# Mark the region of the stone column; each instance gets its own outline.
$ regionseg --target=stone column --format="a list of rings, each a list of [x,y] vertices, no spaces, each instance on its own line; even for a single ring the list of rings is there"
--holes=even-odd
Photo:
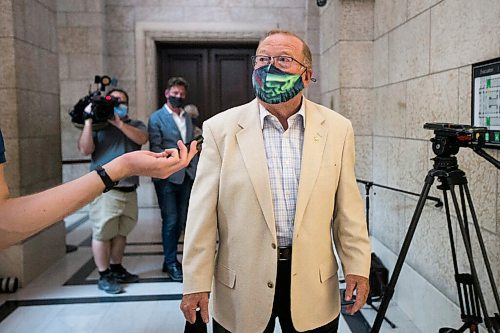
[[[89,89],[96,90],[97,86],[93,84],[95,75],[106,75],[105,55],[108,51],[105,42],[105,29],[107,25],[105,21],[105,0],[77,1],[57,0],[57,25],[59,56],[60,108],[62,147],[62,155],[63,161],[79,160],[86,159],[90,160],[90,156],[82,156],[77,149],[77,143],[81,130],[72,125],[68,112],[80,98],[88,94]],[[68,181],[76,178],[88,172],[88,163],[81,164],[63,164],[63,180]]]
[[[372,143],[373,83],[373,26],[374,0],[330,0],[325,7],[320,8],[320,53],[321,103],[333,109],[351,120],[353,125],[356,138],[356,173],[358,178],[371,179]]]
[[[26,195],[60,184],[61,180],[61,166],[58,67],[55,2],[28,0],[24,1],[0,0],[0,126],[6,142],[6,177],[12,197]],[[51,264],[55,260],[64,255],[65,249],[65,231],[63,222],[59,222],[46,230],[17,245],[0,252],[0,276],[18,276],[22,284],[29,281]]]

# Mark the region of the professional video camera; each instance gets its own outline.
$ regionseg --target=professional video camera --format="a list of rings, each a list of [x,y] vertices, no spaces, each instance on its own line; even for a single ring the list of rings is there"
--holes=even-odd
[[[108,85],[116,86],[117,80],[105,75],[101,76],[96,75],[94,79],[94,84],[98,84],[98,88],[93,92],[89,87],[89,93],[78,101],[69,112],[73,124],[78,128],[82,129],[86,119],[91,118],[93,119],[93,130],[99,130],[108,125],[107,119],[113,119],[114,115],[114,107],[119,105],[118,99],[112,96],[103,96],[103,93]],[[85,112],[84,109],[91,103],[91,112],[89,113]]]

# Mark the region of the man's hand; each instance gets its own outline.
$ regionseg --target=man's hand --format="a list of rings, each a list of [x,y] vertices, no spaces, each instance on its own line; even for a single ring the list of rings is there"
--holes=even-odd
[[[190,151],[188,152],[186,146],[179,139],[178,144],[179,149],[166,149],[164,152],[156,153],[144,150],[133,151],[120,156],[104,165],[111,179],[116,180],[131,176],[145,176],[159,178],[163,179],[180,170],[188,166],[193,157],[197,154],[196,142],[192,142],[190,146]]]
[[[112,119],[108,119],[108,122],[119,129],[122,128],[124,123],[122,119],[115,113],[114,114],[114,118]]]
[[[345,277],[346,286],[345,295],[345,301],[350,301],[352,298],[354,290],[356,290],[356,299],[354,304],[351,304],[346,307],[347,312],[352,315],[362,308],[366,302],[369,292],[369,281],[366,277],[350,274]]]
[[[209,321],[208,305],[209,301],[209,292],[202,292],[196,293],[183,295],[182,302],[181,300],[180,308],[183,313],[185,318],[189,323],[194,324],[196,319],[196,309],[200,308],[199,309],[202,319],[204,323],[208,323]]]

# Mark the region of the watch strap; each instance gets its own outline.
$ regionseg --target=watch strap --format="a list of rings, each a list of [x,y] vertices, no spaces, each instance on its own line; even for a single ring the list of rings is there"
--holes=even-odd
[[[107,192],[117,185],[118,183],[119,182],[114,182],[109,176],[103,167],[99,165],[98,164],[95,168],[95,170],[100,177],[103,182],[105,186],[103,193]]]

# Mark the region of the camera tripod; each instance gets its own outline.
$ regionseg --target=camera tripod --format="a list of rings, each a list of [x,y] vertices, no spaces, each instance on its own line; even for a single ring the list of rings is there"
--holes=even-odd
[[[391,278],[387,287],[372,328],[371,333],[378,333],[380,329],[390,301],[394,293],[394,289],[428,195],[435,178],[442,183],[437,187],[442,191],[443,195],[454,269],[462,320],[464,324],[459,329],[441,328],[438,333],[459,333],[464,332],[468,329],[472,332],[479,332],[479,326],[484,316],[484,323],[489,333],[500,333],[500,318],[497,312],[493,317],[489,317],[485,301],[478,278],[477,272],[473,257],[468,221],[467,206],[468,206],[479,245],[486,269],[498,312],[500,307],[500,303],[498,294],[476,215],[467,182],[465,173],[458,168],[456,157],[446,153],[445,156],[435,156],[434,161],[434,166],[428,173],[414,213],[407,232]],[[471,273],[459,273],[448,197],[448,190],[451,195],[452,201],[466,252]],[[487,159],[499,168],[498,161],[494,162],[492,157],[488,155]],[[485,152],[480,149],[474,149],[475,152],[484,157]],[[458,185],[460,199],[458,199],[455,189]]]

